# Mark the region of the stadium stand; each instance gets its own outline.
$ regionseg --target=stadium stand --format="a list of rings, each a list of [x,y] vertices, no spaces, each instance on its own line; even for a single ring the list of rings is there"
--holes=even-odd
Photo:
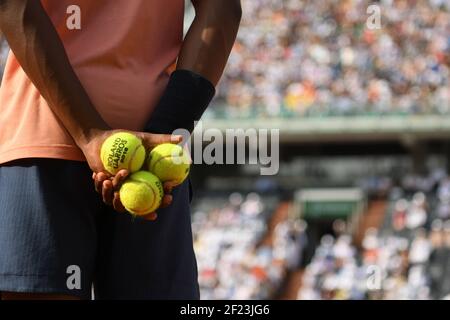
[[[195,249],[197,256],[202,299],[265,299],[273,297],[279,289],[288,270],[297,268],[301,257],[302,224],[288,219],[280,219],[273,224],[273,230],[269,230],[270,221],[279,206],[279,200],[275,197],[262,197],[256,193],[251,193],[244,195],[235,192],[229,195],[228,199],[221,197],[207,197],[200,200],[194,205],[193,225]]]
[[[377,29],[366,28],[367,8],[373,3],[367,0],[351,1],[307,1],[285,0],[281,1],[257,0],[243,2],[243,18],[238,38],[224,77],[220,85],[215,108],[209,109],[216,117],[233,118],[321,116],[343,116],[367,114],[411,114],[448,113],[450,104],[449,67],[450,42],[448,32],[450,26],[449,1],[415,1],[413,6],[407,1],[380,1],[382,16],[381,26]]]
[[[443,176],[441,170],[436,170],[434,174],[424,177],[410,175],[404,180],[401,186],[393,187],[390,193],[390,205],[380,229],[371,228],[367,230],[360,248],[355,246],[349,234],[324,235],[310,264],[306,267],[301,288],[298,294],[298,299],[442,299],[450,293],[448,277],[450,256],[450,222],[446,209],[441,209],[450,190],[447,175]],[[367,283],[373,279],[374,287]],[[381,277],[377,280],[371,277]]]

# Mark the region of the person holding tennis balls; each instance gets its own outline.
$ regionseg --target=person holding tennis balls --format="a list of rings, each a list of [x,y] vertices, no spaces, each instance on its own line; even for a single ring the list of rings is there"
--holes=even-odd
[[[184,0],[159,1],[137,0],[94,1],[90,0],[0,0],[0,28],[12,49],[7,62],[0,90],[0,285],[1,299],[90,299],[93,286],[95,299],[199,299],[199,293],[195,255],[193,251],[189,204],[191,195],[189,179],[174,188],[176,182],[165,182],[160,209],[145,216],[150,222],[124,213],[119,191],[125,181],[146,181],[148,177],[131,176],[129,170],[123,169],[114,174],[107,171],[100,156],[103,143],[114,134],[126,132],[139,138],[147,152],[164,143],[179,144],[183,137],[170,135],[176,129],[182,128],[192,131],[195,120],[200,118],[215,93],[215,87],[222,74],[238,30],[241,14],[240,0],[192,0],[196,14],[194,21],[183,40]]]
[[[119,199],[124,208],[131,214],[137,217],[147,217],[161,206],[164,197],[163,184],[169,183],[173,186],[177,186],[183,183],[189,173],[190,169],[191,159],[187,152],[179,145],[168,143],[160,144],[151,150],[148,154],[141,140],[135,135],[128,132],[117,132],[106,139],[103,143],[100,152],[100,157],[104,167],[110,174],[115,175],[122,170],[127,170],[131,174],[120,188],[119,193]]]

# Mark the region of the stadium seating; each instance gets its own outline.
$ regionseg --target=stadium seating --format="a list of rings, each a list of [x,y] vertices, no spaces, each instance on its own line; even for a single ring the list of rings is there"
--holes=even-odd
[[[361,249],[354,246],[349,235],[343,234],[335,236],[325,235],[317,248],[311,263],[306,267],[302,286],[298,294],[298,299],[442,299],[450,293],[450,282],[447,278],[450,266],[450,225],[449,214],[438,211],[443,201],[447,201],[447,195],[450,190],[447,176],[432,174],[425,177],[412,175],[406,178],[401,185],[392,188],[390,196],[391,202],[386,213],[384,222],[379,230],[373,229],[367,230]],[[372,288],[367,284],[372,274],[369,268],[375,268],[376,275],[380,276],[379,287]]]
[[[381,27],[377,29],[366,28],[367,8],[373,2],[368,0],[339,2],[334,1],[294,0],[273,1],[269,0],[243,1],[243,18],[237,41],[219,88],[214,107],[209,109],[210,117],[234,118],[299,117],[369,115],[385,114],[396,115],[437,113],[444,114],[450,111],[450,57],[450,41],[447,34],[450,23],[450,5],[448,1],[420,1],[412,6],[405,1],[383,1],[379,3],[382,12]]]
[[[194,241],[198,264],[201,293],[203,299],[263,299],[272,297],[279,288],[288,268],[296,264],[300,252],[297,239],[300,229],[289,221],[285,221],[278,224],[275,229],[270,244],[260,243],[268,230],[268,222],[278,204],[275,198],[263,198],[255,193],[250,193],[245,196],[239,193],[233,193],[226,197],[207,197],[197,200],[194,206],[193,223]]]

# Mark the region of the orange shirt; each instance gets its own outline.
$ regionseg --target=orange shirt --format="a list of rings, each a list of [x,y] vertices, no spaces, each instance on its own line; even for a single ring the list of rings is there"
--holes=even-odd
[[[56,28],[75,71],[99,113],[112,128],[119,129],[142,130],[167,84],[170,71],[176,60],[181,46],[183,33],[184,0],[42,0],[41,2]],[[46,102],[28,78],[11,52],[7,61],[0,91],[0,164],[20,158],[53,158],[84,161],[84,157],[62,124],[55,116]],[[67,21],[73,22],[73,12],[67,9],[73,5],[79,6],[81,30],[67,28]]]

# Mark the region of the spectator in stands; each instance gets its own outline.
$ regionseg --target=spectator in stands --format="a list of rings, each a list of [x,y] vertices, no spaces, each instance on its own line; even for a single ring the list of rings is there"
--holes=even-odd
[[[417,230],[413,240],[411,246],[409,253],[409,263],[414,265],[415,264],[423,264],[427,262],[431,253],[431,249],[432,249],[430,241],[426,235],[426,230],[422,229]]]
[[[427,220],[427,213],[425,209],[426,205],[426,199],[425,195],[421,192],[414,195],[407,213],[406,224],[409,229],[416,229],[420,227],[424,226]]]
[[[438,208],[438,214],[439,218],[444,219],[450,218],[450,180],[448,179],[443,179],[441,183],[439,184],[437,194],[438,198],[440,202]]]
[[[370,228],[366,230],[364,237],[362,241],[363,257],[363,264],[368,266],[376,263],[379,258],[379,250],[380,242],[378,232],[378,230],[374,228]]]
[[[399,231],[403,230],[405,227],[407,214],[408,204],[407,200],[402,198],[403,199],[399,199],[395,204],[395,207],[392,218],[392,226],[394,230]]]

